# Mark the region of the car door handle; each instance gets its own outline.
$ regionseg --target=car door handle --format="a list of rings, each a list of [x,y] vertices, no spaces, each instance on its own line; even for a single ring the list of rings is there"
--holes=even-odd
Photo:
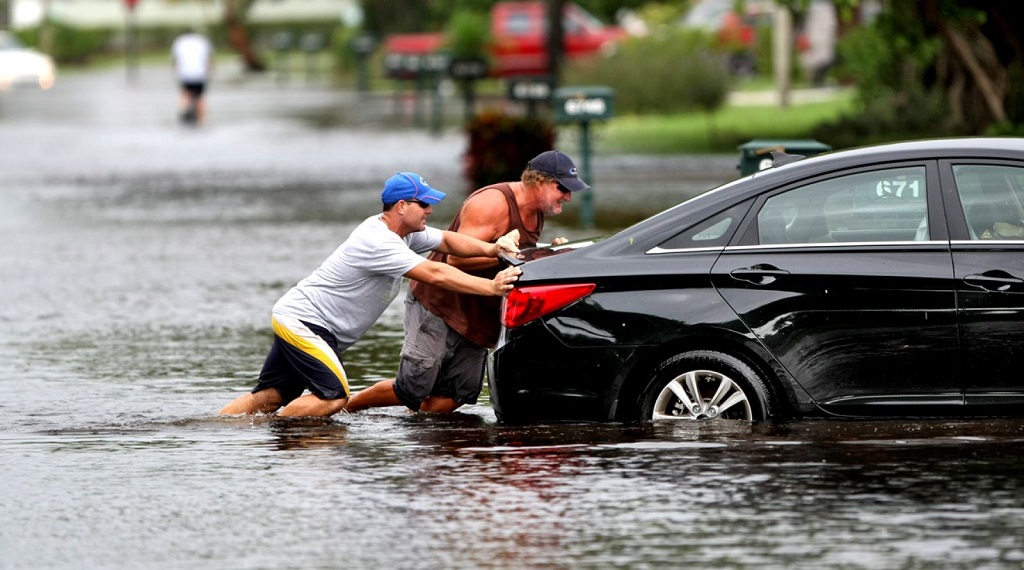
[[[787,276],[791,273],[785,270],[782,270],[770,265],[757,265],[747,268],[737,269],[730,272],[730,276],[737,280],[749,282],[758,285],[769,285],[781,277]]]
[[[980,274],[976,274],[965,276],[963,280],[969,285],[986,290],[991,291],[1003,292],[1008,290],[1012,287],[1024,284],[1024,280],[1015,277],[1003,271],[997,270],[993,270]]]

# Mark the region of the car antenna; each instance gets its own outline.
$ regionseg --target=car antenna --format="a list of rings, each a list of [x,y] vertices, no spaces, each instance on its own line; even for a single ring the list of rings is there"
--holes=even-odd
[[[769,152],[773,162],[772,166],[775,167],[799,161],[807,157],[803,155],[791,154],[780,151],[773,151]]]

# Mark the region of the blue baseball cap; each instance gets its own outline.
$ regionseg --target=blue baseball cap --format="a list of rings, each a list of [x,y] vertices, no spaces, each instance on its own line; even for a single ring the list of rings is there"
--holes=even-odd
[[[381,196],[382,204],[392,204],[401,200],[410,201],[415,200],[424,202],[428,204],[436,204],[445,198],[446,194],[430,187],[420,175],[410,172],[399,172],[386,181]]]

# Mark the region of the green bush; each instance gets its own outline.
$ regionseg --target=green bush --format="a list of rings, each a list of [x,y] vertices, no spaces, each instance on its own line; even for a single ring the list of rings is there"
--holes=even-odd
[[[454,58],[469,58],[486,57],[488,50],[488,45],[491,41],[489,16],[475,12],[467,11],[456,11],[447,27],[445,39],[447,48]]]
[[[1013,123],[1009,121],[995,124],[988,128],[985,134],[988,136],[1007,137],[1024,137],[1024,123]]]
[[[53,51],[52,55],[58,62],[73,63],[85,63],[91,56],[103,51],[111,39],[113,32],[105,30],[93,30],[76,28],[56,23],[53,28],[54,32]]]
[[[358,57],[352,48],[352,42],[362,33],[360,29],[354,27],[338,26],[334,30],[330,40],[330,49],[335,69],[340,72],[345,73],[351,72],[357,69],[358,61]]]
[[[823,124],[816,128],[812,135],[816,140],[826,141],[836,149],[895,140],[940,137],[962,134],[953,123],[944,94],[936,90],[913,89],[899,93],[889,91],[880,93],[878,97],[866,104],[862,100],[858,105],[861,110],[855,114],[846,116],[835,121]]]
[[[919,88],[923,83],[923,72],[932,66],[942,48],[940,38],[926,36],[921,28],[913,29],[906,27],[905,22],[916,21],[910,18],[896,20],[887,13],[882,13],[874,26],[856,28],[844,35],[837,45],[838,60],[835,73],[840,79],[857,85],[860,98],[865,102],[869,102],[894,91]],[[897,3],[892,10],[914,10],[912,3]]]
[[[498,182],[518,180],[528,161],[538,154],[552,148],[554,143],[554,128],[550,122],[538,118],[513,116],[497,110],[486,110],[477,114],[466,126],[469,142],[464,164],[464,174],[473,189]]]
[[[857,85],[857,114],[819,127],[813,135],[820,140],[826,140],[836,148],[902,139],[962,135],[962,125],[957,125],[946,95],[941,88],[926,87],[927,76],[933,69],[942,47],[939,37],[925,35],[913,3],[894,3],[890,10],[880,15],[874,25],[853,29],[842,38],[837,46],[838,62],[834,74],[842,81]]]
[[[82,64],[87,63],[90,57],[101,54],[108,50],[115,32],[109,30],[76,28],[57,22],[51,22],[38,28],[21,31],[19,35],[26,44],[36,46],[45,51],[59,64]]]
[[[595,57],[570,63],[566,71],[565,84],[604,85],[615,89],[615,106],[618,112],[628,114],[672,113],[697,110],[709,112],[720,108],[726,100],[730,80],[724,55],[713,46],[713,37],[704,32],[689,30],[667,30],[642,38],[633,38],[624,44],[610,57]]]

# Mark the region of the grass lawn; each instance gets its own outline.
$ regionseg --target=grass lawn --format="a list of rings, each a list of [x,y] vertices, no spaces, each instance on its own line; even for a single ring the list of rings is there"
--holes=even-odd
[[[649,154],[702,153],[721,153],[736,152],[737,146],[753,139],[809,139],[814,128],[853,110],[853,95],[848,93],[826,102],[804,103],[783,108],[776,106],[726,106],[710,116],[699,113],[672,115],[615,117],[593,129],[601,152]]]

